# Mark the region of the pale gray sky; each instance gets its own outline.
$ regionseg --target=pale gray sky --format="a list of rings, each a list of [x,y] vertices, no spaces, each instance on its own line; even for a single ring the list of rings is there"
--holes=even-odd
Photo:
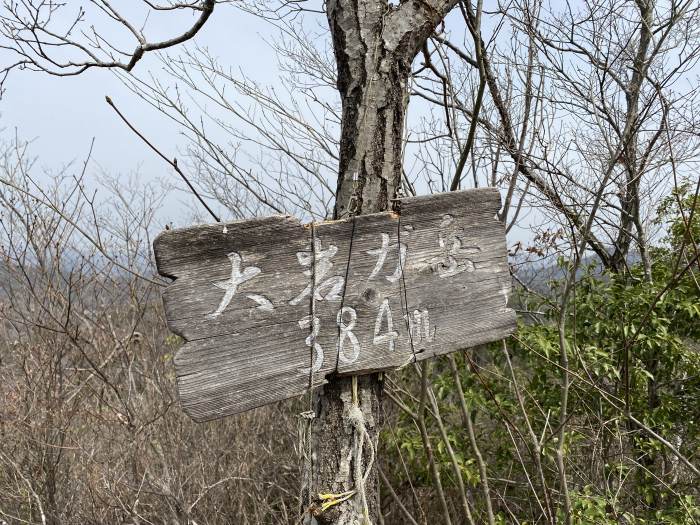
[[[137,170],[148,180],[163,178],[175,181],[177,175],[127,128],[105,101],[105,95],[109,95],[134,124],[169,156],[179,156],[177,151],[184,143],[173,123],[128,90],[113,73],[107,70],[90,70],[78,76],[60,78],[32,71],[14,71],[6,84],[6,91],[0,102],[0,125],[4,139],[17,133],[21,139],[33,140],[32,153],[38,158],[39,166],[52,173],[71,161],[82,163],[89,149],[91,140],[95,137],[91,169],[93,175],[103,169],[113,175],[126,175]],[[197,36],[195,42],[201,46],[207,46],[229,66],[242,69],[251,77],[265,84],[276,82],[278,71],[274,53],[261,37],[269,38],[273,28],[264,20],[222,4]],[[141,76],[149,70],[158,76],[159,64],[156,56],[147,54],[134,70]],[[167,22],[150,23],[156,38],[167,34]],[[167,206],[177,214],[179,196]]]
[[[168,156],[178,156],[185,143],[174,123],[129,91],[113,73],[107,70],[91,70],[78,76],[59,78],[36,72],[16,71],[9,78],[4,96],[0,102],[0,125],[6,138],[16,131],[21,139],[34,140],[32,151],[38,158],[40,166],[51,172],[72,161],[83,162],[94,136],[95,145],[88,175],[93,176],[103,170],[112,175],[127,176],[137,170],[145,180],[165,179],[180,184],[177,175],[130,131],[105,102],[104,95],[109,95],[134,124]],[[209,21],[190,44],[206,47],[228,67],[243,71],[247,77],[264,85],[279,85],[279,72],[275,53],[266,42],[273,38],[277,31],[270,23],[228,5],[219,5]],[[147,33],[154,40],[174,35],[192,19],[173,19],[171,14],[148,18]],[[192,211],[182,206],[180,202],[192,200],[180,193],[169,199],[162,215],[167,222],[174,221],[179,227],[191,221]],[[158,76],[161,65],[155,55],[146,55],[134,70],[142,78],[150,72]],[[106,23],[107,36],[112,37],[126,49],[131,49],[133,42],[121,39],[124,34]],[[325,24],[324,14],[306,16],[308,25]],[[83,5],[83,1],[69,0],[68,5],[72,7]],[[520,237],[521,233],[514,230],[512,237]],[[102,20],[95,18],[95,26]]]

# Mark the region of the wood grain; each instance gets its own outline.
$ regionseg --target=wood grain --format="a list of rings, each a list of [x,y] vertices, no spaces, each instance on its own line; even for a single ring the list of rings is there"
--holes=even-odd
[[[495,217],[501,202],[496,189],[481,189],[402,199],[400,211],[358,216],[352,219],[304,225],[294,218],[281,216],[165,231],[153,242],[159,273],[175,280],[163,294],[168,327],[186,341],[175,357],[180,400],[186,412],[196,421],[214,419],[304,393],[311,385],[322,385],[330,374],[351,375],[399,368],[409,363],[500,339],[514,331],[516,315],[507,305],[510,283],[503,226]]]

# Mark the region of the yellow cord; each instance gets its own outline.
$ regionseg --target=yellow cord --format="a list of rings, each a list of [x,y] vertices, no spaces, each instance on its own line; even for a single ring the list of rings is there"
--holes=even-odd
[[[338,494],[328,493],[321,493],[318,495],[321,500],[325,502],[321,506],[321,512],[325,511],[329,508],[336,505],[341,503],[347,500],[356,494],[356,490],[353,490]]]

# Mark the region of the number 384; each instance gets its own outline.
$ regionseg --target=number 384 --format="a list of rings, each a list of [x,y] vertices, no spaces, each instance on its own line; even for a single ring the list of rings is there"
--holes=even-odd
[[[339,329],[339,333],[336,347],[338,358],[342,363],[349,364],[354,363],[359,357],[361,349],[361,344],[353,331],[357,322],[357,313],[355,309],[349,306],[344,306],[337,312],[336,323]],[[374,328],[372,344],[377,345],[387,344],[390,352],[395,349],[395,341],[399,336],[398,332],[393,329],[393,318],[388,299],[384,299],[379,306]],[[320,332],[321,321],[319,317],[312,315],[307,315],[298,322],[301,329],[310,329],[310,333],[306,340],[306,345],[314,351],[314,359],[311,367],[303,370],[306,372],[318,372],[323,365],[324,357],[324,351],[317,339]],[[382,326],[386,319],[386,331],[382,333]]]

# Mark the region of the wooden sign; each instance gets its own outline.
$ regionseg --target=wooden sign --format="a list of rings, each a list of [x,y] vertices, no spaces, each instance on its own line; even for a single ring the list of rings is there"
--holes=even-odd
[[[153,242],[159,274],[175,279],[163,294],[168,327],[186,341],[174,358],[181,402],[186,412],[197,421],[214,419],[301,394],[311,386],[323,384],[329,374],[349,375],[396,369],[413,362],[504,338],[515,329],[515,314],[507,305],[511,282],[507,263],[504,226],[494,217],[501,204],[497,189],[478,189],[401,200],[400,211],[358,216],[352,219],[303,225],[293,217],[279,216],[165,231]]]

